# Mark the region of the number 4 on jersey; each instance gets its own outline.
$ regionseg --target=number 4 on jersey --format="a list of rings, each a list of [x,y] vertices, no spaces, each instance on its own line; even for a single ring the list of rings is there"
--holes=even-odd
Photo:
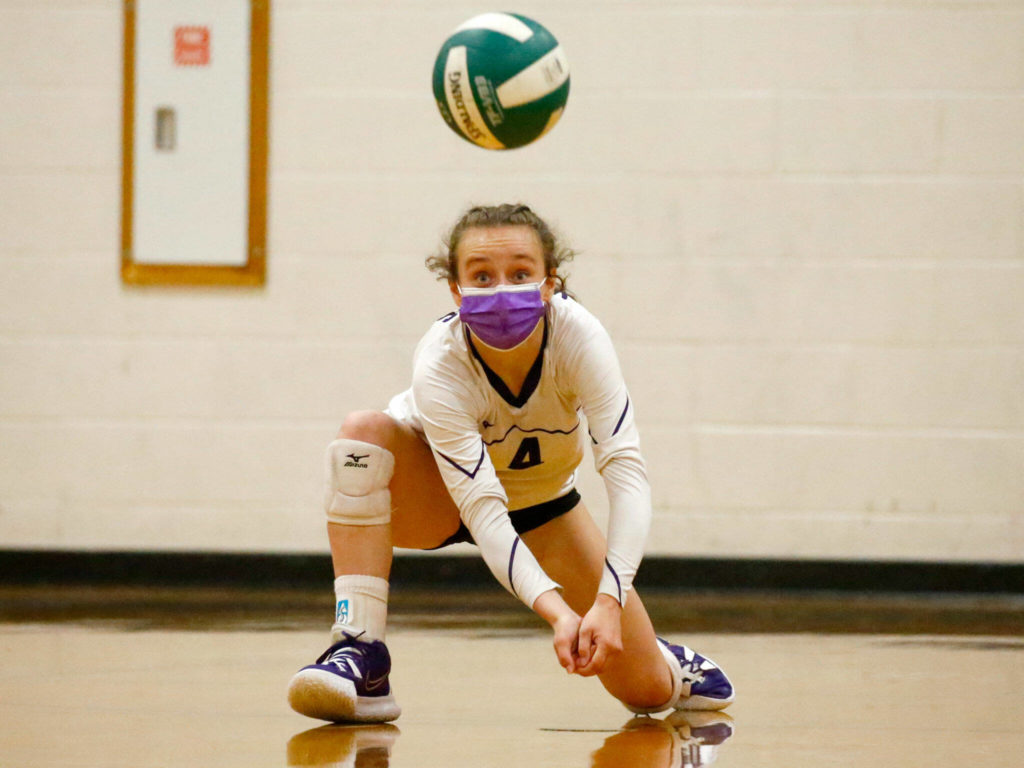
[[[508,468],[514,470],[518,470],[527,469],[542,463],[539,440],[537,437],[525,437],[522,441]]]

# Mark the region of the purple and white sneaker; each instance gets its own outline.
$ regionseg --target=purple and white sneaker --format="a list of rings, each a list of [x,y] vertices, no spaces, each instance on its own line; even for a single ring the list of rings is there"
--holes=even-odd
[[[723,671],[711,660],[685,646],[671,644],[662,638],[658,638],[661,649],[669,663],[674,665],[682,680],[682,692],[673,707],[678,710],[722,710],[731,704],[735,695],[733,686]]]
[[[390,655],[385,644],[380,641],[363,642],[353,635],[346,633],[342,639],[331,646],[318,658],[315,664],[304,667],[291,680],[288,691],[288,702],[294,710],[306,716],[334,722],[387,722],[397,718],[401,711],[391,692],[388,678],[391,667]]]

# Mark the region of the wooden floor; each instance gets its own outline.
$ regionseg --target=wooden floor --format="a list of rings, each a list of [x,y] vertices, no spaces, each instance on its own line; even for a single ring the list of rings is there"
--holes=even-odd
[[[324,649],[327,630],[261,615],[257,599],[238,621],[237,605],[220,620],[205,602],[199,607],[149,605],[148,616],[100,609],[60,616],[61,592],[50,588],[50,611],[18,613],[12,594],[0,595],[0,765],[5,768],[66,767],[246,766],[456,767],[592,767],[654,768],[703,765],[793,768],[797,766],[1020,766],[1024,757],[1024,636],[1012,633],[941,632],[941,625],[921,634],[780,632],[722,631],[672,635],[720,662],[736,684],[737,700],[725,716],[634,719],[594,681],[567,676],[556,664],[547,635],[531,622],[521,627],[480,613],[461,625],[416,620],[431,611],[397,616],[388,639],[395,663],[392,680],[403,714],[394,725],[358,728],[326,726],[291,712],[283,694],[290,675]]]

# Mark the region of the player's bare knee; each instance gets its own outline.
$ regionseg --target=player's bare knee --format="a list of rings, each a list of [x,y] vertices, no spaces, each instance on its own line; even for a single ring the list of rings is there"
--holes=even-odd
[[[682,681],[680,675],[670,662],[665,665],[644,675],[634,677],[624,694],[617,697],[627,708],[636,714],[653,714],[671,708],[678,701],[682,691]],[[659,650],[665,655],[662,644],[658,643]],[[674,664],[678,668],[678,660]]]
[[[664,710],[669,707],[672,701],[672,688],[662,685],[650,685],[642,688],[634,689],[617,698],[632,712],[640,714],[653,714]]]
[[[345,423],[351,427],[351,433],[343,426],[339,437],[328,446],[325,457],[326,485],[324,508],[329,522],[343,525],[366,526],[388,524],[391,518],[391,498],[389,486],[394,470],[394,457],[390,450],[373,441],[373,427],[384,428],[383,424],[376,421],[376,417],[352,415]],[[381,418],[390,420],[386,414],[380,413]],[[358,439],[352,434],[371,439]]]
[[[342,424],[337,436],[340,439],[346,438],[374,444],[386,448],[390,446],[397,426],[394,420],[387,414],[381,411],[369,410],[351,411],[346,417]]]

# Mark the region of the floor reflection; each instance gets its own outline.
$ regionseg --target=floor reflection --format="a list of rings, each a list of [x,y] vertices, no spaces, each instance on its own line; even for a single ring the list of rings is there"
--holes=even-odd
[[[330,724],[302,732],[292,737],[287,744],[287,765],[292,766],[344,766],[354,768],[388,768],[393,745],[400,733],[399,728],[391,724],[349,725]]]
[[[621,768],[628,765],[637,768],[695,768],[712,764],[717,759],[719,747],[734,733],[733,719],[723,712],[688,712],[678,711],[664,718],[641,716],[632,719],[618,732],[606,738],[603,745],[592,754],[591,768]]]
[[[600,747],[591,754],[590,768],[697,768],[710,765],[717,759],[719,749],[734,733],[733,720],[728,714],[717,712],[686,712],[678,711],[664,718],[642,716],[631,719],[618,731],[608,736]],[[349,768],[388,768],[393,747],[400,733],[399,728],[391,724],[351,725],[334,724],[317,727],[294,735],[287,744],[287,761],[289,766],[319,767],[342,766]]]

